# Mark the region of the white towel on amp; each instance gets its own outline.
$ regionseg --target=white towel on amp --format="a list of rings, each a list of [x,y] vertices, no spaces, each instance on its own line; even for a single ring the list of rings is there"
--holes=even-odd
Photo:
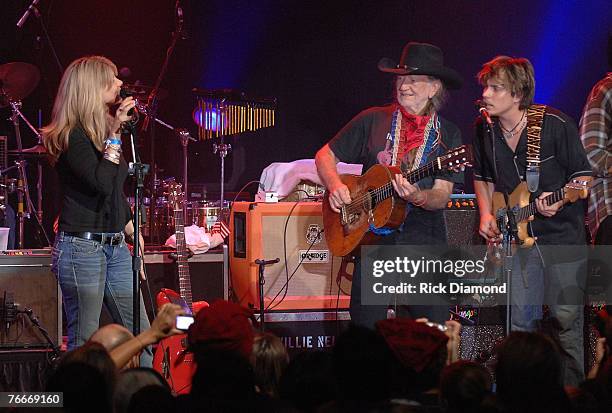
[[[279,198],[283,198],[289,195],[300,182],[304,180],[310,181],[319,185],[324,185],[317,172],[314,159],[303,159],[285,163],[277,162],[271,164],[263,170],[260,179],[259,192],[257,198],[265,199],[265,196],[259,195],[271,191],[277,192]],[[337,164],[337,169],[339,174],[348,174],[361,175],[363,166],[359,164],[347,164],[341,162]]]

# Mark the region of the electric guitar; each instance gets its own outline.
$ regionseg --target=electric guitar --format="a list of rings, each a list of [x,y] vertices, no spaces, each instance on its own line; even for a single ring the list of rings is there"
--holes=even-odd
[[[517,239],[515,243],[522,248],[529,248],[533,246],[535,242],[535,238],[528,236],[528,222],[533,220],[534,216],[537,212],[537,209],[535,200],[530,202],[530,193],[528,190],[526,182],[521,182],[506,199],[502,192],[494,192],[492,199],[492,209],[495,213],[497,225],[500,230],[507,227],[509,222],[509,213],[513,218],[517,227]],[[588,181],[572,180],[563,187],[542,199],[549,206],[562,200],[563,205],[575,202],[579,199],[585,199],[588,194]],[[501,250],[502,246],[498,241],[489,246],[489,251],[493,253],[492,257],[501,257]],[[492,252],[491,247],[495,249]]]
[[[192,303],[192,296],[188,259],[188,251],[186,247],[184,228],[184,216],[183,203],[184,195],[180,184],[174,182],[169,185],[169,202],[173,207],[173,211],[176,242],[176,258],[178,270],[179,293],[163,287],[156,298],[158,308],[167,303],[177,304],[183,307],[186,313],[194,315],[202,308],[207,307],[208,303],[203,301]],[[195,368],[193,355],[187,351],[187,334],[180,334],[163,339],[158,345],[155,352],[153,362],[153,368],[161,374],[168,382],[174,394],[188,394],[191,389],[191,383]]]
[[[325,193],[323,201],[322,210],[325,237],[330,251],[336,256],[346,256],[361,245],[374,243],[380,237],[371,231],[371,227],[398,228],[404,220],[406,215],[406,201],[399,197],[392,186],[392,181],[394,176],[401,173],[410,183],[414,183],[437,172],[447,170],[457,171],[471,165],[472,158],[471,147],[463,145],[450,151],[421,167],[411,172],[403,173],[399,167],[379,165],[372,166],[364,175],[360,176],[346,174],[340,175],[340,179],[349,189],[352,202],[342,207],[339,213],[333,211],[329,203],[329,191]]]

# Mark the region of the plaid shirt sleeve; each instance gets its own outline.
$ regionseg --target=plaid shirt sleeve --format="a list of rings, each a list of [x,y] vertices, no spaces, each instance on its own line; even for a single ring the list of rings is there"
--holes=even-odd
[[[592,89],[584,109],[580,124],[580,137],[587,154],[588,159],[593,169],[595,179],[592,184],[587,219],[592,238],[594,239],[598,226],[608,215],[612,215],[612,178],[610,172],[612,165],[612,71],[607,76],[595,85]]]

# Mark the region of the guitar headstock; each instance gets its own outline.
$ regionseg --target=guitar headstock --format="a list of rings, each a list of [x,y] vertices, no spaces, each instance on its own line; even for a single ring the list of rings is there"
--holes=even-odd
[[[439,169],[448,169],[454,172],[464,171],[466,167],[471,167],[473,159],[472,150],[471,145],[462,145],[458,147],[450,150],[441,156],[437,160]]]
[[[183,206],[185,195],[182,189],[182,184],[177,182],[173,181],[168,183],[167,190],[168,201],[174,210],[179,210],[183,208]]]
[[[588,195],[588,181],[580,180],[573,180],[564,186],[564,198],[570,202],[574,202],[580,199],[585,199]]]

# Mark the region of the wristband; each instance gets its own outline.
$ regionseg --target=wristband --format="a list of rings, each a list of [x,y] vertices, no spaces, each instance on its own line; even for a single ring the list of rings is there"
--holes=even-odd
[[[105,151],[103,156],[104,158],[116,164],[119,164],[120,162],[120,158],[119,154],[115,153],[110,153],[107,151]]]
[[[106,141],[106,145],[120,145],[122,144],[122,140],[119,138],[111,137],[113,138],[108,138]]]

